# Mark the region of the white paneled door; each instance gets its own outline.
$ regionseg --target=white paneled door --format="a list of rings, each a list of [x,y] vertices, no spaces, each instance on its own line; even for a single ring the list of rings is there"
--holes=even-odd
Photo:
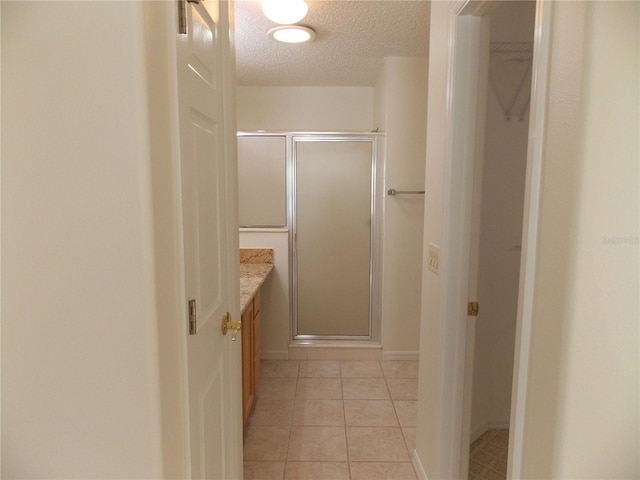
[[[236,440],[241,434],[241,421],[233,415],[232,402],[237,401],[231,363],[234,349],[241,349],[241,341],[232,342],[221,331],[221,322],[231,309],[230,296],[230,261],[235,261],[236,256],[230,257],[226,217],[229,208],[226,183],[226,162],[224,97],[225,93],[224,70],[229,59],[228,45],[224,42],[229,32],[227,2],[209,0],[203,3],[184,2],[179,5],[184,21],[177,37],[179,109],[185,288],[185,304],[195,309],[195,324],[187,337],[189,413],[189,442],[191,478],[228,479],[238,475],[237,458],[241,458]]]

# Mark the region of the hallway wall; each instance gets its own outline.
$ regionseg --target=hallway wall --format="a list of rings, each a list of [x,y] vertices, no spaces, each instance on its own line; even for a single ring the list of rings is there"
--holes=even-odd
[[[181,468],[165,469],[171,462],[184,460],[181,409],[171,411],[175,397],[180,395],[179,358],[174,347],[163,350],[164,360],[175,365],[160,376],[159,343],[163,323],[168,317],[175,327],[176,311],[169,308],[174,296],[164,299],[165,312],[157,311],[155,268],[150,141],[152,129],[149,117],[146,47],[168,41],[146,29],[144,4],[137,2],[2,2],[2,359],[2,478],[158,478],[183,475]],[[161,171],[173,151],[169,135],[160,135],[154,163]],[[172,454],[163,458],[163,414],[170,412]],[[159,89],[167,71],[155,69],[154,78]],[[161,406],[161,389],[168,383],[171,387]],[[159,97],[153,107],[158,114],[166,97]],[[173,200],[170,189],[163,197]],[[166,263],[175,259],[165,254]]]
[[[547,110],[542,159],[542,184],[527,396],[524,415],[523,478],[636,478],[640,477],[639,388],[640,372],[639,351],[640,335],[638,318],[640,282],[639,238],[640,110],[640,3],[636,2],[586,2],[552,2],[553,16]]]

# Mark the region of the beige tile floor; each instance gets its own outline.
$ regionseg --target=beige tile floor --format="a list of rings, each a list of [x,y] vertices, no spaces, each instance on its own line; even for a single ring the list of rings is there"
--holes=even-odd
[[[256,400],[245,431],[244,450],[244,479],[250,480],[416,480],[410,457],[415,446],[415,437],[418,361],[285,361],[263,360],[261,378]]]
[[[469,473],[469,480],[505,480],[507,471],[509,429],[490,429],[472,443],[470,450]]]

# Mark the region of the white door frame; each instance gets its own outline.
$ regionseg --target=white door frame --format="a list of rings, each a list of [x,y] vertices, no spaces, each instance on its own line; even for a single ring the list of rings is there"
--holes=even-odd
[[[446,142],[445,176],[442,235],[442,268],[438,318],[445,332],[441,376],[443,396],[441,406],[442,427],[440,437],[442,444],[439,461],[443,478],[462,478],[468,467],[470,400],[468,357],[468,336],[466,304],[469,299],[470,259],[472,227],[474,171],[476,164],[476,122],[479,92],[478,75],[482,29],[480,17],[489,6],[489,2],[469,0],[450,1],[448,52]],[[551,16],[551,6],[542,0],[537,0],[532,78],[532,87],[520,278],[511,414],[508,478],[520,478],[523,441],[523,427],[526,404],[530,338],[537,246],[538,213],[540,200],[540,179],[547,90]]]
[[[534,52],[532,68],[532,82],[524,205],[521,264],[520,269],[519,291],[513,371],[508,465],[507,478],[520,478],[522,471],[522,457],[524,442],[524,423],[528,380],[531,336],[531,326],[533,315],[533,303],[535,295],[535,278],[538,250],[538,231],[541,190],[541,176],[544,139],[546,127],[546,110],[548,91],[548,69],[550,61],[552,6],[549,1],[537,0],[534,36]]]

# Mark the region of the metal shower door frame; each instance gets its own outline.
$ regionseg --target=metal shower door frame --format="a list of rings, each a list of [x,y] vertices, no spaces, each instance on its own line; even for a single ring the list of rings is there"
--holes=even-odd
[[[382,253],[383,190],[384,168],[383,147],[384,135],[380,133],[362,132],[291,132],[286,134],[287,168],[287,210],[289,229],[290,302],[291,333],[290,338],[294,344],[311,344],[334,343],[338,341],[379,344],[381,336],[381,290],[382,270],[381,251]],[[297,190],[296,173],[296,144],[303,142],[366,142],[371,144],[371,215],[369,277],[369,335],[311,335],[298,333],[298,301],[297,296],[298,274],[297,246],[296,237],[297,229],[296,218],[297,214],[296,195]]]

